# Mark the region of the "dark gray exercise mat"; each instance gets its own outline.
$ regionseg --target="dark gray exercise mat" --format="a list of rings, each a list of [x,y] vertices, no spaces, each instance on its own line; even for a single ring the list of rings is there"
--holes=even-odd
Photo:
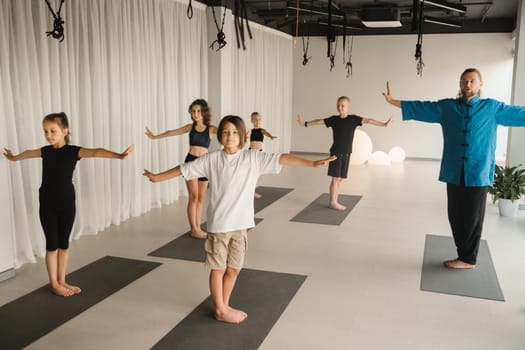
[[[339,195],[338,200],[340,204],[346,206],[346,210],[335,210],[328,207],[329,203],[329,194],[323,193],[315,200],[293,218],[290,221],[297,222],[330,225],[340,225],[363,196],[347,195]]]
[[[204,240],[191,237],[189,231],[173,240],[163,246],[148,254],[150,256],[176,259],[200,262],[205,262],[204,244]],[[255,218],[255,225],[259,224],[263,219]],[[205,223],[201,226],[204,231],[206,231],[206,226]]]
[[[230,324],[214,320],[214,309],[211,296],[206,299],[157,343],[152,349],[158,350],[167,349],[199,350],[204,349],[223,350],[246,350],[257,349],[261,344],[308,276],[247,269],[243,269],[239,276],[231,297],[231,306],[244,311],[248,314],[248,318],[240,324]]]
[[[262,197],[258,199],[254,199],[254,212],[257,213],[281,198],[293,190],[289,188],[267,187],[263,186],[256,187],[256,192],[262,195]]]
[[[426,235],[424,254],[421,279],[421,290],[442,293],[464,296],[502,301],[505,301],[494,267],[486,240],[481,240],[476,266],[474,269],[452,269],[446,268],[443,264],[444,260],[452,259],[457,256],[457,251],[452,237],[448,237],[432,235]]]
[[[0,339],[0,348],[5,349],[20,349],[30,344],[126,286],[161,265],[160,263],[106,256],[69,274],[67,278],[68,283],[79,286],[83,289],[80,294],[69,297],[60,297],[51,293],[48,286],[44,286],[13,301],[0,307],[0,322],[1,326]]]

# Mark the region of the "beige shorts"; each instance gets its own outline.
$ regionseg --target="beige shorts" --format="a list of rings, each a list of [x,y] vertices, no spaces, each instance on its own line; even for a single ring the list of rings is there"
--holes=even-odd
[[[224,270],[228,267],[237,269],[241,269],[243,265],[245,253],[247,249],[247,229],[240,230],[222,233],[208,233],[204,246],[206,255],[205,265],[211,269]]]

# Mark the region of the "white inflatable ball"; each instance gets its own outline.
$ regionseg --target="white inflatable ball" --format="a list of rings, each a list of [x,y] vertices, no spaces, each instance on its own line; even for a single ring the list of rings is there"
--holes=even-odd
[[[394,163],[400,163],[404,161],[406,156],[405,152],[403,149],[403,148],[397,146],[390,149],[389,154],[388,153],[391,162]]]
[[[367,133],[359,129],[355,130],[352,148],[352,152],[350,160],[350,164],[355,165],[361,165],[365,163],[369,159],[372,154],[373,147],[371,138],[369,137]]]

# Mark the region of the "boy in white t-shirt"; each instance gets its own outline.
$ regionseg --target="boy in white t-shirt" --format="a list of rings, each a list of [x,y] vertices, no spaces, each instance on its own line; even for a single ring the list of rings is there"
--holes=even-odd
[[[143,174],[152,182],[159,182],[183,175],[186,180],[194,178],[205,177],[209,178],[210,198],[207,215],[207,226],[208,234],[205,243],[206,265],[211,267],[210,278],[210,291],[215,307],[215,319],[231,323],[241,323],[247,316],[246,312],[229,307],[229,300],[237,277],[242,267],[247,244],[246,230],[254,226],[254,204],[253,195],[258,177],[263,174],[280,172],[282,165],[316,167],[325,165],[334,160],[336,156],[316,161],[308,160],[288,154],[273,154],[252,150],[242,150],[246,139],[246,128],[243,120],[239,117],[230,115],[223,118],[219,124],[217,136],[224,149],[211,152],[191,162],[183,164],[159,174],[154,174],[145,169]]]

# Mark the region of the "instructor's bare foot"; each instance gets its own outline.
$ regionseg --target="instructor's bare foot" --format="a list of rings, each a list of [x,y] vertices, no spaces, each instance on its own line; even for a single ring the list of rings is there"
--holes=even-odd
[[[223,312],[216,311],[215,316],[217,320],[229,323],[237,323],[237,324],[242,322],[247,318],[247,314],[240,310],[237,310],[229,307]]]
[[[207,233],[201,230],[197,231],[190,231],[190,236],[194,238],[201,239],[206,239],[207,235]]]
[[[254,193],[254,197],[255,199],[259,199],[263,196],[262,195],[256,192]]]
[[[74,292],[71,290],[62,285],[59,284],[55,286],[50,286],[51,291],[56,295],[58,296],[67,297],[74,295]]]
[[[331,203],[329,204],[329,208],[342,211],[345,210],[346,210],[346,206],[340,204],[336,202],[335,203]]]
[[[82,291],[80,287],[71,285],[65,282],[63,283],[61,283],[61,285],[70,290],[74,293],[72,294],[78,294]]]
[[[458,259],[452,259],[454,260],[450,260],[444,261],[444,266],[448,268],[455,269],[470,269],[475,268],[476,265],[470,264],[462,261]]]

